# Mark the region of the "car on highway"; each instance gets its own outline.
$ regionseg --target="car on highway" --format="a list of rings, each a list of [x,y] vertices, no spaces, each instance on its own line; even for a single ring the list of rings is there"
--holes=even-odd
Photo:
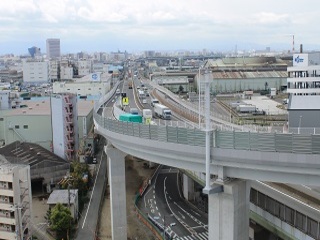
[[[142,102],[143,104],[147,104],[147,100],[145,99],[143,99]]]
[[[176,225],[176,223],[171,223],[170,225],[171,227]]]

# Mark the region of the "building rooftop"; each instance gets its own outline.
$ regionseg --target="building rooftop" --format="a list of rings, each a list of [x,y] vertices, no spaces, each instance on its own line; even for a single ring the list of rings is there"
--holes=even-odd
[[[8,116],[19,116],[23,115],[28,116],[37,116],[35,115],[44,116],[50,116],[51,114],[50,104],[50,100],[48,97],[48,99],[36,101],[26,100],[28,101],[22,101],[20,105],[25,106],[25,107],[13,109],[8,110],[5,115]],[[78,112],[78,116],[87,116],[93,108],[94,104],[94,102],[87,100],[79,100],[79,98],[77,102]]]
[[[0,148],[0,154],[4,156],[6,160],[10,163],[19,164],[28,164],[31,168],[35,167],[39,168],[39,164],[45,167],[53,167],[58,165],[62,165],[69,164],[67,161],[59,157],[52,152],[49,151],[37,144],[33,143],[21,142],[17,141]]]
[[[48,199],[47,204],[55,204],[59,203],[64,204],[68,204],[69,202],[69,194],[70,196],[70,204],[74,204],[77,196],[78,194],[78,189],[70,189],[70,195],[68,191],[69,190],[54,190],[50,195]]]
[[[252,78],[256,79],[257,78],[280,78],[278,77],[287,78],[288,76],[287,71],[244,71],[238,70],[240,71],[228,71],[212,72],[212,75],[214,79],[247,79]]]

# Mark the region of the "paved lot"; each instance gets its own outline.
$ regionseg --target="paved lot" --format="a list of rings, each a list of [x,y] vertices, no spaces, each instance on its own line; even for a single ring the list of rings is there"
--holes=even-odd
[[[281,105],[282,104],[278,102],[273,100],[266,96],[254,96],[250,99],[243,99],[242,101],[248,104],[251,104],[256,106],[259,110],[263,110],[268,114],[276,115],[281,114],[287,114],[287,110],[284,110],[277,107],[279,105]]]

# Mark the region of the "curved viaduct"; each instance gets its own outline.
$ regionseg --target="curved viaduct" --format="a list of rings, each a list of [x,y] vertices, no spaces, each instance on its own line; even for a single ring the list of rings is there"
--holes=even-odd
[[[311,185],[317,185],[320,181],[320,135],[304,135],[242,132],[213,131],[210,134],[211,143],[210,152],[210,174],[217,176],[217,181],[211,183],[212,190],[208,191],[209,209],[209,239],[247,240],[249,235],[248,231],[249,221],[249,193],[250,187],[245,180],[254,180]],[[106,150],[108,155],[111,200],[112,230],[113,239],[126,239],[125,184],[124,157],[128,154],[157,163],[204,173],[206,169],[206,150],[205,145],[206,133],[198,129],[193,129],[165,126],[147,125],[117,121],[100,116],[97,112],[103,101],[102,99],[95,109],[94,117],[95,131],[106,138],[109,144]],[[109,97],[105,96],[104,101]]]

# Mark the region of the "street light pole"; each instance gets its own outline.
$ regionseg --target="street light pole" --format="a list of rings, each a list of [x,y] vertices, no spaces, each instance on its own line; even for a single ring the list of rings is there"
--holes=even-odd
[[[199,126],[199,130],[201,127],[201,115],[200,111],[201,107],[201,86],[200,82],[201,78],[201,66],[199,66],[199,72],[198,87],[199,102],[198,106],[199,104],[198,109],[198,116]]]
[[[204,189],[205,190],[209,191],[211,189],[210,184],[210,149],[211,151],[210,144],[210,119],[210,96],[209,87],[210,83],[208,77],[209,72],[206,72],[205,79],[205,121],[206,129],[205,127],[206,137],[206,185]]]

